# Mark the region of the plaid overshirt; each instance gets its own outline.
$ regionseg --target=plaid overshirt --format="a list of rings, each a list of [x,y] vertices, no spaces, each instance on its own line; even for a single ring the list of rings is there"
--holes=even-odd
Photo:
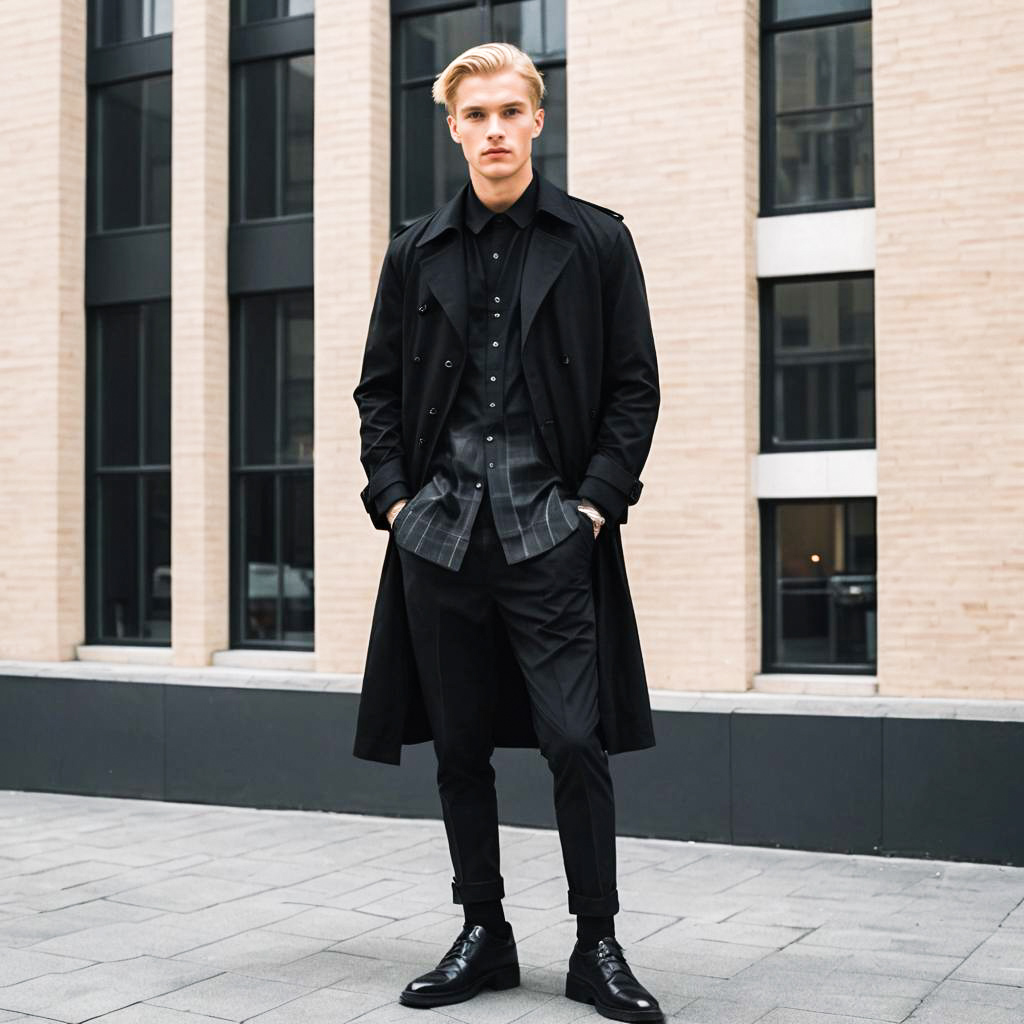
[[[580,527],[579,497],[571,495],[550,461],[535,422],[522,368],[519,305],[520,282],[537,204],[537,176],[508,210],[498,215],[486,207],[469,184],[462,214],[462,240],[469,312],[467,358],[456,397],[434,453],[427,482],[399,512],[391,526],[396,545],[455,572],[460,568],[481,502],[490,499],[496,529],[509,564],[528,559],[560,543]],[[385,510],[402,495],[385,493],[378,497]]]

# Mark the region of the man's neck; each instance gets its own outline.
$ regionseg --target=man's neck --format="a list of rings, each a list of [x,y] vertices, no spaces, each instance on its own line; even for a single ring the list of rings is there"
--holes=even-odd
[[[495,181],[475,173],[470,167],[470,180],[475,193],[482,203],[493,212],[503,212],[513,205],[530,185],[533,179],[532,163],[528,160],[523,168],[513,176]]]

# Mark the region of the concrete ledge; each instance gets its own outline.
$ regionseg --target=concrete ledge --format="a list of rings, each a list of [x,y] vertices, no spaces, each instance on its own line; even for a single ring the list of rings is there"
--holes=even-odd
[[[657,711],[724,713],[730,712],[840,716],[965,719],[995,721],[1024,721],[1024,700],[925,698],[852,694],[836,695],[751,691],[679,691],[651,689],[652,708]],[[340,674],[286,669],[276,670],[220,664],[201,668],[91,661],[32,661],[0,659],[0,685],[9,677],[40,677],[193,686],[359,693],[362,685],[362,674]],[[265,652],[254,652],[262,657],[266,663]],[[852,677],[861,680],[875,677]]]

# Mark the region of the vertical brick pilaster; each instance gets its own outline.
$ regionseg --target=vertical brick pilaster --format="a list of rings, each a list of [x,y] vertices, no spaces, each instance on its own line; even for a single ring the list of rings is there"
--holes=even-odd
[[[171,334],[172,338],[172,642],[175,665],[206,665],[212,652],[228,646],[229,548],[229,325],[227,291],[227,251],[229,148],[229,3],[200,0],[175,0],[173,29],[172,234]]]
[[[85,57],[86,31],[84,3],[57,0],[40,6],[6,5],[0,12],[0,65],[4,78],[4,112],[0,124],[0,191],[6,204],[0,254],[4,304],[0,348],[0,658],[69,659],[84,636],[84,277],[86,101]]]
[[[315,167],[315,443],[314,528],[316,567],[316,652],[319,671],[361,672],[386,537],[372,527],[358,496],[366,480],[359,459],[359,420],[352,393],[358,381],[371,304],[389,235],[390,151],[390,33],[388,0],[372,0],[358,5],[319,4],[316,13],[316,49],[314,153]]]
[[[760,663],[760,608],[757,503],[752,489],[751,460],[758,446],[758,341],[755,246],[758,182],[759,87],[758,2],[748,0],[711,4],[678,4],[648,0],[629,6],[609,0],[568,0],[568,160],[570,193],[622,212],[636,242],[645,273],[659,356],[662,404],[641,498],[622,534],[651,687],[674,689],[744,690]]]
[[[966,18],[927,0],[877,0],[873,5],[874,135],[877,225],[876,300],[876,364],[878,459],[878,678],[882,694],[947,697],[1024,697],[1024,216],[1024,7],[1010,0],[983,5]]]

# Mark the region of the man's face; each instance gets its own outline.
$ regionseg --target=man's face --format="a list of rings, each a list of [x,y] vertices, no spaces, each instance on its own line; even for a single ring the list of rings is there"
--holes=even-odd
[[[493,74],[468,76],[459,83],[455,103],[455,116],[449,115],[447,120],[453,140],[461,144],[466,160],[477,173],[494,180],[512,176],[531,160],[532,140],[541,134],[544,117],[543,107],[532,112],[526,81],[517,71],[507,69]]]

